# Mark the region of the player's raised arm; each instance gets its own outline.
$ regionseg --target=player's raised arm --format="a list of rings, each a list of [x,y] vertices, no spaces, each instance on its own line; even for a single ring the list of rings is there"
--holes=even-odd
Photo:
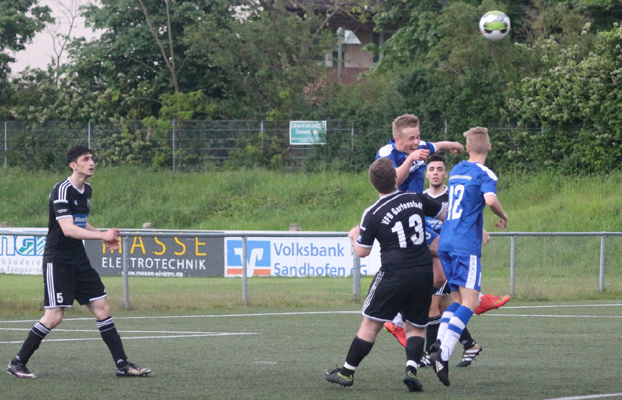
[[[461,154],[464,150],[464,148],[462,144],[458,142],[452,141],[439,141],[441,142],[437,142],[433,143],[436,148],[437,152],[448,151],[454,154]]]
[[[371,250],[371,248],[369,248],[361,247],[357,242],[360,232],[360,226],[358,225],[351,229],[348,235],[348,237],[352,240],[354,253],[358,256],[362,258],[366,257],[370,254]]]
[[[430,151],[426,149],[418,149],[409,154],[403,163],[398,167],[396,167],[396,173],[398,181],[398,186],[402,184],[409,177],[411,168],[416,161],[421,161],[426,159],[429,155]]]

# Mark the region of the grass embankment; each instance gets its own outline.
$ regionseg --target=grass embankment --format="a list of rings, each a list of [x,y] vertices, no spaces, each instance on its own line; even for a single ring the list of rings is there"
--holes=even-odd
[[[362,211],[378,198],[368,182],[366,172],[355,174],[326,173],[322,174],[282,173],[260,170],[189,173],[177,173],[169,171],[154,171],[136,168],[108,168],[98,170],[89,181],[94,187],[93,205],[90,221],[97,227],[140,228],[144,222],[152,222],[156,228],[167,229],[270,230],[287,230],[290,223],[299,223],[303,230],[332,231],[346,231],[359,222]],[[622,224],[622,173],[606,176],[591,176],[575,177],[543,173],[538,175],[511,175],[499,174],[499,196],[510,218],[509,231],[619,231]],[[35,172],[8,168],[3,170],[0,176],[0,221],[6,221],[17,227],[47,227],[47,198],[54,184],[66,177],[68,173]],[[486,228],[496,232],[494,214],[486,211]]]

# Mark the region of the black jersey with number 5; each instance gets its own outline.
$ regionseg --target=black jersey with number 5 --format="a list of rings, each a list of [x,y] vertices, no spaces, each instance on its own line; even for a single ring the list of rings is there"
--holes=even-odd
[[[360,235],[357,242],[361,247],[371,248],[376,238],[380,245],[382,269],[401,269],[417,267],[431,267],[432,259],[426,242],[425,227],[425,216],[436,218],[442,210],[441,204],[422,195],[408,192],[397,192],[383,196],[363,213],[360,226]]]
[[[88,263],[88,259],[84,247],[82,240],[72,238],[65,236],[58,222],[59,219],[66,218],[72,218],[73,224],[85,228],[88,221],[88,215],[90,210],[92,189],[90,185],[86,182],[82,192],[77,189],[69,178],[64,181],[57,183],[50,194],[49,201],[49,216],[48,233],[45,246],[44,255],[48,260],[59,263],[70,264],[81,264]]]

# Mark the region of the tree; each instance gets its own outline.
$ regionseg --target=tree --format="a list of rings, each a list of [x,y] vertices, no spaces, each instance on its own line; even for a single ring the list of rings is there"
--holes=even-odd
[[[517,85],[521,96],[511,102],[512,111],[521,116],[522,124],[536,124],[542,126],[542,134],[528,138],[522,160],[540,168],[562,168],[566,171],[583,172],[607,172],[619,168],[622,158],[622,115],[619,110],[619,105],[622,100],[620,85],[622,78],[622,27],[616,24],[610,31],[600,32],[599,39],[587,55],[584,48],[577,45],[560,49],[553,43],[542,43],[545,47],[544,67],[540,76],[526,77]]]
[[[488,1],[461,1],[448,4],[429,1],[406,3],[395,1],[387,11],[378,13],[381,26],[393,21],[403,24],[380,51],[386,52],[379,65],[377,73],[386,73],[396,77],[396,86],[410,109],[422,119],[422,131],[436,136],[445,129],[445,122],[449,121],[449,136],[455,138],[471,126],[487,124],[504,118],[505,98],[511,95],[506,84],[519,79],[521,72],[529,70],[521,67],[530,63],[531,59],[519,46],[515,46],[510,37],[497,42],[487,40],[479,33],[478,24],[480,16],[490,9],[506,9],[503,5]]]
[[[0,77],[4,79],[10,70],[7,64],[16,60],[5,52],[8,50],[13,51],[24,50],[26,44],[30,42],[35,34],[44,29],[46,23],[53,22],[53,19],[50,14],[51,10],[46,6],[43,7],[37,6],[38,0],[0,0],[0,73],[3,73]]]
[[[255,5],[247,8],[243,17],[237,18],[230,26],[230,30],[219,35],[211,35],[212,26],[205,24],[196,26],[188,35],[189,53],[200,63],[219,71],[222,94],[219,103],[220,114],[225,118],[287,118],[291,115],[301,114],[308,109],[306,100],[313,84],[323,80],[324,67],[318,62],[332,47],[333,37],[330,31],[324,29],[324,16],[307,15],[304,19],[273,2],[265,9]]]
[[[157,114],[161,104],[160,97],[164,94],[204,90],[208,96],[218,97],[220,93],[219,71],[197,64],[197,60],[187,55],[188,42],[184,39],[187,31],[198,25],[208,25],[214,28],[212,34],[218,35],[220,30],[226,30],[234,17],[234,0],[181,0],[173,2],[161,0],[102,0],[99,5],[90,5],[84,12],[87,25],[105,31],[98,40],[87,42],[83,40],[74,41],[70,49],[72,64],[68,72],[72,75],[76,86],[87,92],[95,93],[104,104],[116,105],[118,116],[139,119]]]
[[[54,54],[49,68],[57,85],[59,84],[60,76],[62,67],[61,62],[65,54],[65,51],[72,38],[72,33],[76,25],[76,21],[79,16],[79,0],[55,0],[54,2],[60,13],[60,20],[48,25],[44,30],[52,37],[52,50]]]
[[[10,98],[11,94],[7,81],[7,77],[10,72],[10,68],[8,64],[16,60],[7,51],[20,51],[25,49],[25,45],[30,42],[36,33],[44,29],[46,23],[52,22],[51,11],[49,7],[40,7],[37,0],[0,0],[0,115],[6,118],[7,114],[5,102]]]

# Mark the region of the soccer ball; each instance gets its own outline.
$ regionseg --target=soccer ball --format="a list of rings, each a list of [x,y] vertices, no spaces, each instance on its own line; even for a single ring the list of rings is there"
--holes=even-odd
[[[510,19],[504,12],[495,10],[494,11],[490,11],[483,15],[480,20],[479,25],[480,30],[484,37],[491,40],[499,40],[504,38],[508,33],[510,29]]]

